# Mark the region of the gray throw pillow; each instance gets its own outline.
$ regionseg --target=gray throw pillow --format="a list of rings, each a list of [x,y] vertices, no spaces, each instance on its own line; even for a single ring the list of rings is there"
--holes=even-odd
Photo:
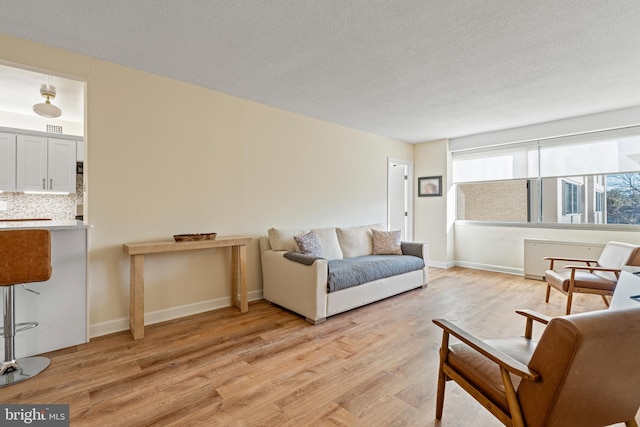
[[[319,239],[317,235],[313,231],[308,233],[300,236],[293,236],[300,250],[300,253],[317,257],[324,257],[324,252]]]

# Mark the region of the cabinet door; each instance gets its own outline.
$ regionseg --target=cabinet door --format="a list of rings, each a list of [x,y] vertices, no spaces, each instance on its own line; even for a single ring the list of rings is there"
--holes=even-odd
[[[76,141],[76,162],[83,162],[84,160],[84,141]]]
[[[44,191],[48,190],[47,174],[47,138],[37,136],[21,135],[17,135],[16,152],[16,187],[18,191]]]
[[[61,192],[76,193],[76,141],[62,140],[60,139],[48,138],[48,180],[47,184],[48,190]]]
[[[0,133],[0,191],[16,191],[16,137],[14,134]]]

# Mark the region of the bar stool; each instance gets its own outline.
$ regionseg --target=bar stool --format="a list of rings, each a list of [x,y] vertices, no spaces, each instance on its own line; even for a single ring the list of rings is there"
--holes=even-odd
[[[3,289],[3,305],[4,323],[3,327],[4,347],[4,361],[0,367],[0,388],[20,382],[30,378],[41,372],[49,366],[50,360],[44,357],[31,357],[15,359],[15,333],[38,326],[38,322],[34,322],[15,324],[15,300],[14,289],[18,284],[23,286],[27,283],[47,281],[51,276],[51,236],[49,230],[33,229],[20,229],[18,230],[0,230],[0,285]]]

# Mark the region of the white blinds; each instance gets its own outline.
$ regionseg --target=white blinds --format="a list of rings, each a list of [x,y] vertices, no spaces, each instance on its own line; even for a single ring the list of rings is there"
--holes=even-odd
[[[566,138],[550,141],[540,145],[540,177],[553,177],[598,174],[609,174],[635,172],[640,171],[640,164],[635,156],[640,156],[640,134],[633,135],[617,134],[612,132],[598,134],[597,138],[581,139],[574,137],[570,139]]]
[[[623,173],[640,171],[640,127],[623,129],[557,138],[456,152],[452,153],[453,159],[453,179],[455,183],[489,181],[531,178]]]
[[[537,144],[525,143],[523,144],[515,144],[501,147],[453,153],[453,179],[454,183],[504,180],[538,177],[538,159]]]

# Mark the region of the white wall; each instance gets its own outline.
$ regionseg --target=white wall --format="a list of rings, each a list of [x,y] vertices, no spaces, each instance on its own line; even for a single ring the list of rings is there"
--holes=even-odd
[[[387,157],[413,160],[412,145],[323,122],[162,77],[0,34],[0,60],[87,82],[85,181],[87,196],[85,203],[86,221],[95,227],[89,231],[90,322],[94,334],[126,328],[129,296],[129,260],[122,250],[122,243],[171,239],[174,233],[218,232],[220,236],[237,235],[262,236],[269,227],[314,227],[387,222]],[[230,254],[223,249],[183,253],[148,256],[145,265],[145,311],[158,317],[209,302],[213,305],[229,304]],[[248,285],[251,298],[261,297],[261,280],[258,244],[255,240],[248,249]]]
[[[43,132],[47,132],[47,125],[61,126],[63,130],[62,134],[78,136],[82,137],[84,132],[84,124],[65,120],[46,118],[33,114],[33,116],[29,116],[21,114],[0,111],[0,127],[5,127],[30,130]]]
[[[453,259],[453,219],[448,215],[449,205],[455,205],[455,194],[451,194],[450,163],[450,158],[447,139],[414,145],[415,180],[414,211],[414,230],[415,241],[429,243],[429,264],[438,267],[447,267]],[[421,177],[436,176],[442,175],[442,197],[418,197],[417,179]]]
[[[546,239],[550,240],[604,244],[609,241],[621,241],[640,245],[640,233],[635,231],[593,230],[583,227],[579,229],[546,228],[538,227],[498,226],[492,225],[456,223],[455,228],[455,264],[460,266],[506,272],[516,274],[523,274],[524,264],[524,239]]]
[[[605,243],[611,240],[640,244],[640,233],[633,231],[594,230],[588,225],[574,229],[546,228],[537,225],[529,227],[484,225],[480,224],[456,223],[454,237],[454,265],[510,272],[522,274],[523,264],[524,242],[525,238],[560,240],[591,243]],[[527,141],[638,125],[640,121],[640,106],[527,126],[452,139],[449,146],[452,151],[523,141]],[[553,222],[561,220],[557,213],[561,204],[561,192],[555,180],[543,180],[544,207],[557,207],[545,211],[543,221]],[[452,214],[455,210],[450,209],[448,213]],[[550,211],[554,216],[549,219]]]

